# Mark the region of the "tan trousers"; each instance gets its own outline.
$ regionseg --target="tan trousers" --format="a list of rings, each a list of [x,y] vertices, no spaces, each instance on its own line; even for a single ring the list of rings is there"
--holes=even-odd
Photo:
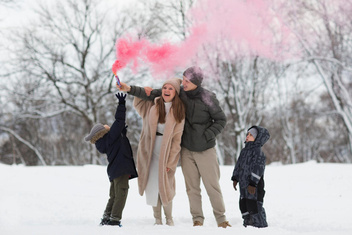
[[[154,217],[157,220],[162,220],[161,214],[161,210],[162,202],[161,204],[160,194],[158,197],[158,202],[156,207],[153,207]],[[163,205],[164,215],[165,213],[166,220],[172,220],[172,201],[167,205]]]
[[[200,186],[201,178],[209,198],[213,209],[213,213],[218,224],[226,221],[225,211],[225,207],[219,182],[220,176],[220,171],[215,148],[208,149],[202,152],[196,152],[190,151],[186,148],[182,148],[181,153],[181,165],[185,181],[187,193],[190,205],[190,211],[192,216],[193,222],[196,221],[204,222],[204,217],[202,207],[201,189]]]

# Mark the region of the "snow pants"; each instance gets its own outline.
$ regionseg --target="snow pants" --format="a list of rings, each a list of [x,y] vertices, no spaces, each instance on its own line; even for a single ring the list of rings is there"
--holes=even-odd
[[[257,186],[256,191],[254,195],[250,194],[249,193],[247,187],[240,188],[240,198],[239,205],[242,215],[243,220],[244,218],[244,224],[243,224],[245,227],[249,225],[252,226],[260,228],[263,227],[267,227],[268,225],[266,219],[266,215],[265,210],[263,206],[263,201],[265,193],[264,186],[264,180],[262,176]]]
[[[125,206],[125,203],[127,198],[129,187],[129,175],[124,175],[114,179],[110,184],[110,191],[109,195],[110,197],[106,206],[103,217],[112,221],[120,221],[122,218],[122,213]]]

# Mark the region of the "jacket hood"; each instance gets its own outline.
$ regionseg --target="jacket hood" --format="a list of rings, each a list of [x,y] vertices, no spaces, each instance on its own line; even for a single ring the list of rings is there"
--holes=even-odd
[[[258,133],[256,139],[255,138],[254,144],[262,146],[270,139],[270,135],[267,129],[263,127],[259,126],[254,126],[250,127],[247,131],[247,133],[250,129],[255,128],[257,129]]]

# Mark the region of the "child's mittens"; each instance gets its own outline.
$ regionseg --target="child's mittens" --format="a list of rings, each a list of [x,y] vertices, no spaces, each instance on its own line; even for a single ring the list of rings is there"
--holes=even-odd
[[[249,193],[253,195],[254,193],[255,195],[256,187],[249,185],[247,189]]]
[[[119,93],[115,94],[115,95],[119,101],[119,104],[125,104],[125,100],[127,95],[128,94]]]

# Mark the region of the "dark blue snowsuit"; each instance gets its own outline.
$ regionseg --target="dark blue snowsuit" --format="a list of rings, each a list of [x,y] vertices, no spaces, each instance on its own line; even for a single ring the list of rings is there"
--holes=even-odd
[[[126,135],[127,129],[125,121],[126,115],[126,111],[125,102],[120,102],[115,113],[115,120],[110,129],[104,136],[96,141],[95,145],[99,152],[107,154],[108,164],[107,171],[110,182],[110,197],[106,206],[101,225],[106,224],[110,224],[106,221],[116,221],[116,223],[111,225],[120,225],[120,222],[127,197],[129,186],[128,180],[138,177],[133,157],[132,149],[129,141]]]
[[[263,206],[263,200],[265,192],[264,187],[264,174],[266,158],[265,154],[262,152],[261,147],[270,139],[270,135],[267,129],[259,126],[254,126],[250,128],[256,128],[258,132],[257,136],[253,142],[246,142],[245,146],[242,150],[235,166],[231,180],[239,182],[240,190],[240,208],[244,222],[244,226],[250,225],[257,227],[267,227],[266,215]],[[249,185],[256,187],[255,194],[251,194],[247,191]]]

